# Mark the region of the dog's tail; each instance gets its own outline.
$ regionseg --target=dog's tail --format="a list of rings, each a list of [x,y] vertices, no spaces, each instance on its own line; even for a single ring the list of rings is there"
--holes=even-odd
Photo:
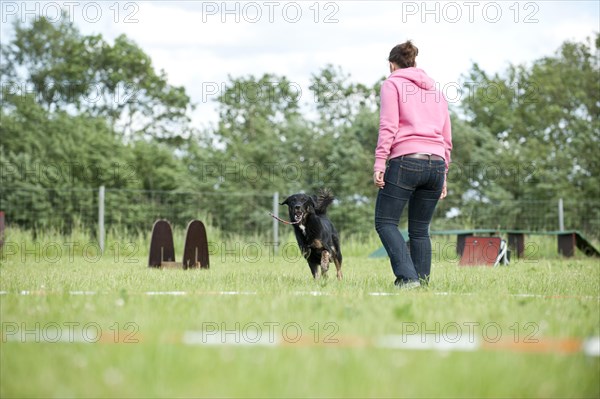
[[[319,191],[315,208],[316,214],[321,215],[325,215],[328,206],[333,202],[334,198],[333,194],[331,190],[327,188],[324,188]]]

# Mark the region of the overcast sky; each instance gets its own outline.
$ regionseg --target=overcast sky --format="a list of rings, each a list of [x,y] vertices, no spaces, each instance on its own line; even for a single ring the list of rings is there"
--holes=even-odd
[[[184,86],[198,107],[192,118],[197,127],[205,127],[216,121],[214,100],[228,76],[261,75],[267,72],[285,76],[302,88],[302,101],[312,101],[306,87],[310,76],[328,64],[340,65],[353,81],[370,85],[388,73],[387,55],[394,45],[411,38],[419,48],[418,65],[437,81],[456,104],[462,96],[457,90],[460,77],[475,61],[487,72],[500,72],[510,63],[524,63],[553,53],[564,40],[582,40],[600,30],[600,1],[566,1],[298,1],[294,2],[278,1],[176,1],[84,2],[76,1],[40,2],[2,1],[2,43],[11,37],[11,21],[17,18],[29,22],[37,15],[44,15],[53,20],[58,20],[57,5],[70,10],[76,24],[85,34],[100,33],[109,41],[123,33],[133,40],[151,57],[156,68],[165,70],[170,83]]]

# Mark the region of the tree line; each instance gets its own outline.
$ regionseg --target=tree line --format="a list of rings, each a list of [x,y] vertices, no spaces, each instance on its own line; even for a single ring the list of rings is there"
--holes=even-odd
[[[78,219],[86,226],[94,226],[96,215],[81,215],[82,204],[93,204],[96,199],[89,191],[103,185],[112,193],[115,206],[127,205],[115,220],[128,229],[146,229],[154,217],[189,218],[199,209],[207,210],[213,223],[224,230],[240,227],[227,221],[244,220],[244,228],[251,233],[265,226],[264,211],[270,204],[256,194],[314,192],[325,185],[333,190],[338,200],[333,211],[350,233],[370,231],[376,191],[371,183],[373,155],[378,133],[379,89],[383,75],[370,84],[353,82],[340,66],[326,65],[310,76],[311,101],[304,104],[295,84],[288,77],[266,72],[261,76],[230,76],[216,100],[219,118],[215,126],[201,129],[192,125],[189,116],[195,106],[184,88],[170,84],[164,71],[156,71],[148,54],[123,34],[110,44],[100,35],[83,35],[67,17],[54,24],[42,18],[25,25],[15,21],[13,38],[2,48],[0,144],[1,177],[0,204],[10,221],[27,228],[55,227],[67,232]],[[483,228],[497,227],[480,224],[495,220],[510,220],[508,228],[542,228],[527,218],[528,208],[519,206],[520,202],[565,200],[580,204],[570,216],[582,230],[599,231],[600,164],[597,156],[600,139],[600,86],[598,57],[600,34],[591,39],[583,42],[564,42],[554,53],[525,65],[509,65],[504,71],[491,75],[475,64],[461,77],[460,87],[471,87],[470,94],[451,106],[454,148],[448,188],[450,201],[441,202],[438,211],[451,226],[453,215],[463,215],[460,223]],[[163,205],[178,192],[182,200],[167,213]],[[214,204],[216,198],[231,198],[226,207]],[[57,208],[65,211],[52,217]],[[477,215],[467,213],[476,207]]]

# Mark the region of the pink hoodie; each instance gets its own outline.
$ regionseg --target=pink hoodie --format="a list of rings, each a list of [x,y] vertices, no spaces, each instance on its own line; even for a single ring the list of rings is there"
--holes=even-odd
[[[381,102],[379,135],[375,155],[374,171],[385,171],[386,160],[400,156],[415,153],[428,153],[440,156],[445,159],[447,172],[450,159],[450,154],[452,149],[451,132],[451,126],[447,101],[441,93],[435,89],[434,81],[422,70],[414,67],[395,70],[383,83],[381,89]]]

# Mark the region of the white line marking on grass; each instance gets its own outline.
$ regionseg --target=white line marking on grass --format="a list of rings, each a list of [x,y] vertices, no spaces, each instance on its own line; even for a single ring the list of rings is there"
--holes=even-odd
[[[516,297],[528,297],[537,298],[566,299],[570,298],[585,299],[600,299],[600,296],[573,295],[553,294],[512,294],[509,296]]]
[[[556,299],[567,299],[571,298],[584,299],[591,299],[595,300],[600,299],[600,296],[573,295],[549,294],[498,294],[499,297],[526,297],[533,298]],[[433,295],[440,296],[448,296],[452,295],[461,296],[470,296],[479,295],[476,293],[450,292],[432,292]]]
[[[318,291],[297,291],[292,293],[295,295],[302,296],[327,296],[331,295],[330,293]]]
[[[221,291],[217,293],[220,295],[256,295],[257,293],[258,292],[240,291]]]
[[[583,340],[575,338],[567,339],[544,338],[532,343],[516,342],[512,340],[488,341],[479,341],[473,335],[461,336],[438,334],[430,334],[408,335],[387,335],[371,340],[364,337],[339,337],[335,344],[326,346],[331,347],[346,348],[350,347],[359,348],[368,347],[403,350],[426,350],[442,352],[455,351],[469,352],[476,351],[493,351],[527,353],[561,353],[568,354],[583,353],[591,357],[600,357],[600,336],[590,337]],[[324,344],[310,339],[290,339],[283,335],[283,340],[270,328],[266,332],[261,327],[230,330],[221,330],[215,325],[215,329],[203,331],[186,331],[181,335],[177,335],[175,339],[161,340],[156,342],[190,345],[223,346],[243,346],[278,347],[291,345],[308,346],[319,346]],[[97,343],[108,344],[125,343],[129,341],[115,339],[114,334],[104,334],[97,329],[65,329],[48,325],[43,328],[26,329],[17,327],[3,332],[1,338],[3,343]]]
[[[187,295],[187,292],[183,291],[148,291],[144,293],[147,295],[165,295],[178,296]]]
[[[401,294],[398,292],[393,293],[391,292],[369,292],[368,295],[371,296],[396,296]]]
[[[52,338],[52,340],[44,340],[38,336],[34,336],[35,331],[29,331],[30,337],[26,337],[24,338],[20,337],[8,336],[3,337],[4,342],[25,343],[87,343],[92,343],[94,342],[78,337],[70,337],[72,338],[64,337]]]
[[[147,295],[156,295],[175,296],[194,295],[192,294],[201,295],[225,295],[229,296],[242,295],[256,295],[258,292],[242,291],[203,291],[205,292],[200,291],[196,292],[178,291],[149,291],[144,293]]]
[[[600,336],[596,337],[589,338],[583,342],[583,352],[587,355],[589,356],[600,357]]]
[[[102,341],[102,334],[94,328],[87,330],[65,329],[47,326],[43,328],[26,329],[23,327],[14,329],[6,333],[2,336],[2,342],[27,343],[48,343],[52,344],[57,343],[96,343]]]
[[[450,340],[445,337],[438,335],[423,335],[419,336],[405,335],[388,335],[380,338],[375,342],[375,346],[381,348],[417,350],[455,351],[473,351],[480,348],[478,342],[473,339],[462,337]]]
[[[132,294],[139,294],[153,296],[160,296],[158,295],[171,296],[200,295],[224,295],[228,296],[243,295],[256,295],[259,293],[252,291],[145,291],[140,292],[129,292]],[[521,293],[519,294],[497,294],[498,297],[532,298],[553,299],[574,299],[599,300],[600,296],[580,295],[544,294],[535,294]],[[58,295],[65,293],[58,291],[53,292],[40,290],[38,291],[22,290],[16,292],[16,295],[31,296]],[[452,292],[430,292],[426,291],[420,293],[438,296],[470,296],[479,295],[476,293]],[[336,295],[335,293],[316,291],[297,291],[291,293],[292,295],[303,296],[329,296]],[[69,291],[68,294],[75,296],[101,295],[112,294],[109,292],[87,291]],[[401,292],[368,292],[367,295],[372,296],[392,296],[405,295]],[[0,291],[0,295],[10,295],[9,291]]]

